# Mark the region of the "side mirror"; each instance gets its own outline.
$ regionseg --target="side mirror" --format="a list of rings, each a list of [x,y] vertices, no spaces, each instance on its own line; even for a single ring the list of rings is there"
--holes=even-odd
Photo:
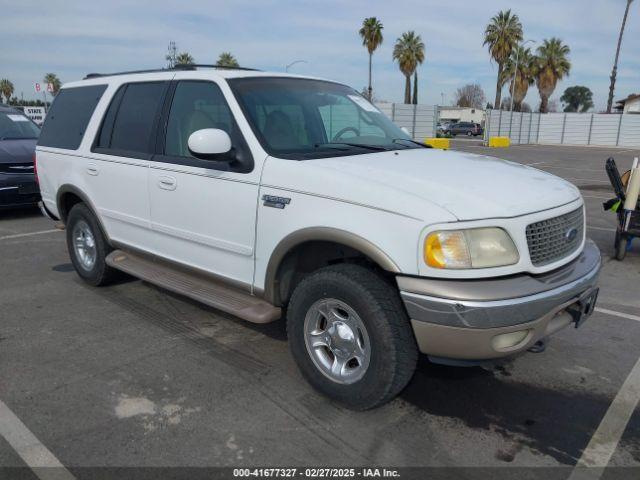
[[[220,156],[231,151],[232,146],[231,139],[226,131],[219,129],[209,128],[195,131],[188,137],[188,147],[191,154],[197,158],[208,160],[216,160],[223,161],[227,158]]]

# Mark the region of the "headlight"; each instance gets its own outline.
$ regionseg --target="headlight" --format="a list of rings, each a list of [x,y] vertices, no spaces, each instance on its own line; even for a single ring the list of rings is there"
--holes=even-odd
[[[511,265],[517,263],[519,259],[518,251],[513,241],[506,231],[500,228],[477,228],[475,229],[440,231],[430,233],[425,240],[424,249],[424,262],[431,267],[442,269],[458,269],[485,268]]]

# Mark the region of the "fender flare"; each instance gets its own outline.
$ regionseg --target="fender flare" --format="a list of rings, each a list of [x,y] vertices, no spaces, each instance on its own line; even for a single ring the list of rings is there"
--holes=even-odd
[[[110,240],[101,218],[98,214],[94,204],[84,192],[74,185],[68,184],[63,184],[58,190],[56,194],[56,203],[61,221],[66,224],[67,217],[69,212],[65,211],[62,202],[63,195],[70,193],[75,195],[80,198],[85,205],[89,208],[97,220],[101,230],[108,242]]]
[[[297,246],[310,241],[324,241],[336,243],[355,249],[368,257],[384,270],[394,273],[401,273],[400,267],[380,248],[368,240],[349,231],[330,227],[307,227],[291,233],[279,242],[271,254],[267,267],[264,287],[263,298],[273,304],[278,301],[275,288],[278,271],[282,262],[288,253]]]

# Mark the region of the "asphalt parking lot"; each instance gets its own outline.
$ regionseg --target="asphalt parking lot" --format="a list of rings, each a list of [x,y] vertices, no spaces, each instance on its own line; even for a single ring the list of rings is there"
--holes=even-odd
[[[628,168],[640,151],[577,147],[520,146],[502,150],[489,149],[473,141],[453,141],[453,148],[515,160],[564,177],[580,187],[586,202],[590,237],[600,246],[604,262],[598,311],[579,329],[568,328],[554,337],[543,354],[527,354],[494,366],[467,368],[438,366],[421,359],[414,379],[398,399],[376,410],[358,413],[340,408],[313,391],[298,372],[288,351],[283,321],[263,326],[248,324],[134,279],[96,290],[79,281],[69,261],[63,233],[36,211],[0,212],[0,415],[4,404],[48,451],[76,477],[83,478],[77,467],[130,466],[434,466],[565,466],[565,474],[579,461],[601,460],[610,448],[610,466],[640,466],[640,411],[637,406],[640,347],[640,239],[623,263],[612,260],[615,215],[602,211],[601,203],[612,196],[603,161],[613,154],[622,170]],[[0,466],[25,466],[21,456],[0,435]],[[624,385],[622,404],[615,400]],[[595,433],[605,453],[592,441]],[[622,413],[635,409],[630,418]]]

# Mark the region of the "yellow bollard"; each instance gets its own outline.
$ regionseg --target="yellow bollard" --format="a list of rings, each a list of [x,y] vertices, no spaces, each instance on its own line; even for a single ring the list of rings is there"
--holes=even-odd
[[[489,140],[488,146],[494,148],[506,148],[510,146],[510,138],[508,137],[490,137]]]
[[[450,140],[447,138],[434,138],[426,137],[424,143],[427,145],[429,145],[437,149],[445,149],[445,150],[450,148]]]

